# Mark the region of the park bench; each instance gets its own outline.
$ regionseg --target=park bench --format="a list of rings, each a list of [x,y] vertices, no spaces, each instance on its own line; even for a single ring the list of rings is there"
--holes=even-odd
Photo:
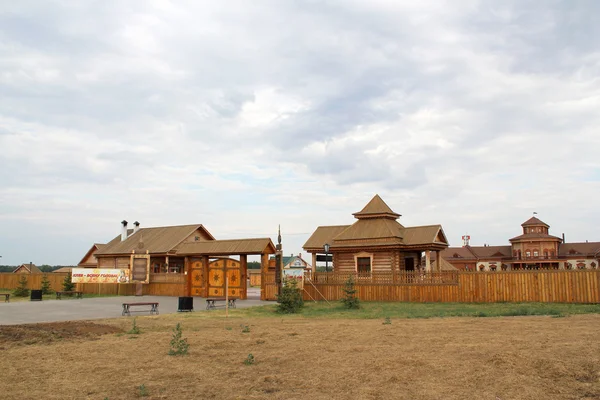
[[[10,293],[7,293],[3,294],[5,297],[5,302],[10,302]]]
[[[150,310],[146,309],[138,311],[136,312],[141,312],[148,311],[151,313],[149,314],[154,314],[158,315],[158,309],[159,303],[157,302],[135,302],[133,303],[122,303],[123,311],[122,310],[122,315],[126,315],[130,316],[132,311],[130,309],[131,307],[144,306],[150,306]]]
[[[79,291],[57,291],[56,294],[56,299],[61,299],[62,295],[77,295],[75,296],[79,299],[83,298],[82,297],[83,292]]]
[[[223,297],[224,298],[207,298],[206,301],[207,304],[206,309],[208,310],[213,309],[217,307],[221,307],[225,306],[225,304],[221,305],[218,305],[215,303],[228,301],[229,307],[232,308],[236,308],[236,298],[231,298],[227,299]]]

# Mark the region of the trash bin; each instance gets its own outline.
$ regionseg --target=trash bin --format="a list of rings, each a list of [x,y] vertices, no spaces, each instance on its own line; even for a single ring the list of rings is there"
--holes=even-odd
[[[30,301],[42,301],[42,290],[31,290],[30,299]]]
[[[193,311],[193,297],[187,296],[183,297],[179,297],[178,308],[178,312],[180,312],[189,311],[189,312]]]

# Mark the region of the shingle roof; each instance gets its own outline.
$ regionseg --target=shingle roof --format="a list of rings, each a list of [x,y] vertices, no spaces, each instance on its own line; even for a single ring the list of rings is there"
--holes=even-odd
[[[91,266],[96,264],[94,263],[86,263],[85,261],[91,254],[107,245],[103,244],[96,243],[92,245],[92,246],[84,256],[78,264],[78,266]]]
[[[386,238],[393,238],[400,241],[404,235],[404,227],[395,220],[387,219],[383,218],[371,219],[360,219],[337,235],[334,239],[333,245],[338,245],[340,241],[361,239],[364,240]]]
[[[470,246],[470,250],[476,254],[480,258],[503,257],[512,257],[512,246],[506,245],[508,246]]]
[[[401,215],[392,211],[390,207],[382,200],[380,196],[376,194],[366,206],[359,212],[353,214],[356,218],[360,219],[365,218],[374,218],[379,217],[396,219],[400,217]]]
[[[429,226],[406,227],[404,230],[404,244],[409,245],[425,244],[438,243],[448,245],[447,240],[443,231],[441,225],[427,225]],[[438,241],[438,236],[442,237],[443,241]]]
[[[22,268],[29,272],[30,273],[42,273],[42,272],[35,264],[27,263],[26,264],[22,264],[16,268],[13,272],[15,272],[18,270]]]
[[[540,233],[526,233],[509,239],[509,241],[519,240],[538,239],[544,239],[557,240],[562,241],[562,239],[551,235]]]
[[[351,225],[340,225],[338,226],[320,226],[316,229],[303,246],[304,249],[323,249],[324,244],[328,243],[331,245],[333,242],[333,238]]]
[[[275,253],[275,247],[270,238],[254,238],[251,239],[217,240],[190,242],[182,243],[177,249],[177,255],[184,255],[199,254],[206,255],[232,255],[255,254],[261,254],[266,253],[271,254]]]
[[[559,256],[582,255],[594,255],[600,252],[600,242],[578,242],[573,243],[564,243],[559,246]]]
[[[198,229],[203,230],[209,237],[214,239],[202,224],[196,224],[192,225],[170,226],[162,227],[142,228],[133,234],[129,234],[133,230],[128,230],[128,238],[122,242],[120,234],[102,248],[97,251],[96,255],[130,254],[134,250],[138,250],[147,251],[151,254],[162,254],[173,250],[174,248]],[[144,244],[139,248],[140,241]]]
[[[549,228],[549,225],[548,225],[542,221],[535,217],[532,217],[522,224],[520,225],[524,227],[526,226],[537,225],[542,225],[548,228]]]

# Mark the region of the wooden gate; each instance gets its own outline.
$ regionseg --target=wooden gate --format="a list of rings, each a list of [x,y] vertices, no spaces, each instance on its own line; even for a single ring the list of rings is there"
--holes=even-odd
[[[246,286],[247,287],[246,271],[243,270],[239,261],[230,258],[215,260],[209,263],[208,274],[208,297],[225,297],[225,276],[228,280],[228,296],[246,300],[247,296]]]
[[[190,292],[189,296],[203,296],[204,292],[206,279],[204,275],[204,266],[201,258],[193,258],[190,260],[191,266],[191,280],[189,284]]]

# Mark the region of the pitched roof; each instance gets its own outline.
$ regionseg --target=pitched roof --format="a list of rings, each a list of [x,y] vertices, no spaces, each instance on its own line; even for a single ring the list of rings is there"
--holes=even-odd
[[[103,244],[96,243],[92,245],[92,246],[87,252],[78,264],[77,263],[78,266],[95,265],[94,263],[85,263],[86,259],[92,254],[107,245]]]
[[[62,273],[69,272],[69,274],[72,270],[72,267],[62,267],[58,269],[57,269],[51,272],[56,273]]]
[[[441,253],[442,258],[447,259],[473,259],[477,258],[475,254],[470,250],[471,246],[466,246],[464,247],[449,247],[443,250]]]
[[[475,253],[475,255],[479,258],[505,257],[512,257],[512,246],[508,245],[506,246],[470,246],[470,250]]]
[[[401,242],[404,235],[404,227],[395,220],[380,218],[374,219],[360,219],[334,237],[334,243],[331,245],[342,245],[338,242],[349,240],[359,240],[380,239],[384,238],[395,239],[399,242]]]
[[[29,263],[25,263],[27,264],[22,264],[16,268],[13,272],[16,272],[21,269],[25,269],[27,272],[28,273],[42,273],[42,272],[35,264]]]
[[[320,226],[316,229],[303,246],[304,249],[323,249],[323,246],[327,243],[332,244],[335,237],[344,230],[351,225],[339,225],[337,226]]]
[[[142,228],[133,234],[129,234],[133,230],[128,230],[128,236],[126,240],[122,241],[120,235],[116,237],[102,248],[96,252],[96,255],[130,254],[132,251],[137,250],[147,251],[151,254],[160,253],[166,253],[172,250],[195,231],[199,229],[203,230],[210,238],[215,239],[206,229],[202,224],[194,224],[192,225],[170,226],[162,227]],[[140,242],[144,245],[140,247]]]
[[[559,256],[583,255],[594,255],[600,252],[600,242],[577,242],[573,243],[564,243],[559,246]]]
[[[555,240],[562,241],[562,239],[548,234],[540,233],[526,233],[509,239],[509,241],[521,240],[538,239]]]
[[[392,211],[390,207],[384,202],[377,193],[366,206],[359,212],[353,214],[357,219],[370,218],[390,218],[395,220],[401,216],[401,215]]]
[[[548,228],[549,228],[549,225],[540,220],[536,217],[531,217],[531,218],[524,222],[524,223],[520,225],[524,227],[526,226],[537,225],[542,225]]]
[[[199,254],[204,255],[232,255],[255,254],[271,254],[275,253],[275,247],[270,238],[255,238],[251,239],[216,240],[206,240],[194,242],[186,242],[177,247],[177,255],[183,255]]]
[[[441,226],[442,225],[427,225],[429,226],[406,227],[404,231],[404,244],[408,245],[427,244],[436,243],[443,244],[447,245],[448,243],[445,235]]]

